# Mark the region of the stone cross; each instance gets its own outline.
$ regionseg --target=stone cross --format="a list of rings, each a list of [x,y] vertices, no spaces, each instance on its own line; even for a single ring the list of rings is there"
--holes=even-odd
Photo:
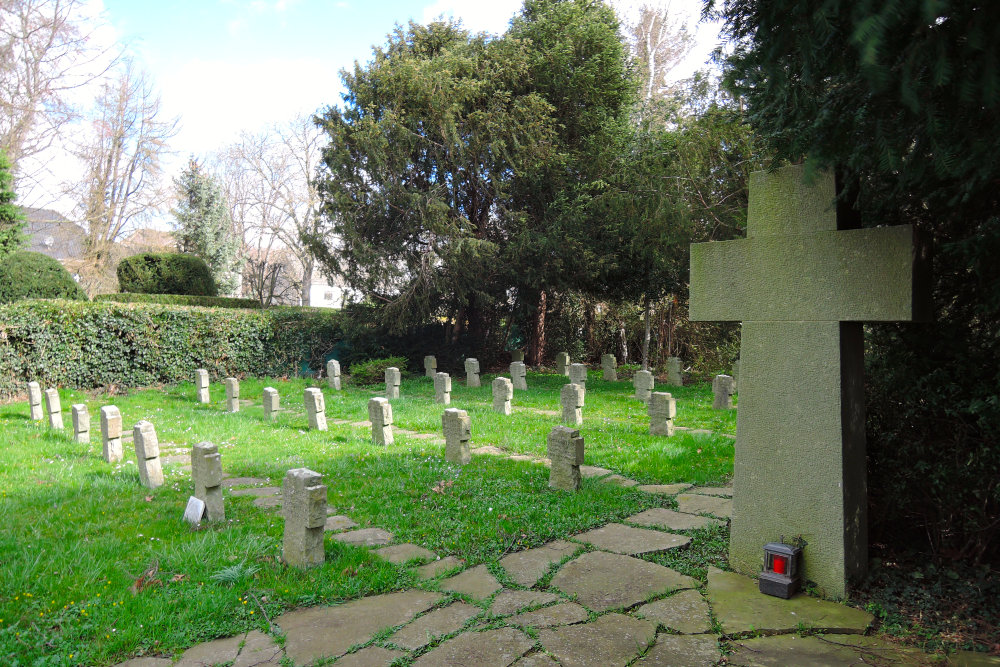
[[[122,418],[119,409],[115,406],[103,406],[100,411],[103,457],[106,462],[113,463],[122,460],[123,456],[122,441]]]
[[[374,397],[369,400],[368,405],[369,420],[371,424],[373,444],[383,446],[392,445],[394,441],[392,428],[393,420],[392,408],[387,398],[380,397]]]
[[[72,442],[79,444],[85,444],[90,442],[90,416],[86,404],[75,404],[71,406],[71,411],[73,427],[73,435]]]
[[[571,491],[579,491],[581,484],[581,477],[580,468],[584,460],[584,441],[580,434],[579,430],[560,425],[553,428],[547,438],[547,456],[551,460],[549,484],[550,488]]]
[[[677,357],[670,357],[666,359],[666,364],[667,384],[674,386],[683,386],[682,365],[682,360]]]
[[[569,383],[561,388],[560,395],[562,410],[562,421],[567,424],[574,426],[581,426],[583,422],[582,415],[582,408],[584,404],[585,391],[580,385]]]
[[[824,594],[841,598],[851,583],[865,575],[868,553],[862,322],[919,320],[925,315],[924,254],[911,226],[850,229],[850,215],[838,220],[834,204],[836,189],[832,174],[817,174],[812,185],[803,183],[803,167],[794,165],[772,173],[751,173],[746,239],[691,245],[690,314],[691,321],[742,321],[741,358],[744,362],[738,425],[729,562],[735,570],[749,574],[760,573],[763,558],[762,545],[785,536],[802,536],[806,543],[803,556],[805,579],[816,582]]]
[[[481,387],[480,374],[480,366],[478,360],[475,358],[467,358],[465,361],[465,369],[467,376],[466,387]]]
[[[264,414],[268,421],[276,421],[280,409],[280,397],[278,392],[275,388],[269,387],[265,387],[262,392],[262,399]]]
[[[434,374],[435,403],[447,405],[450,404],[451,396],[451,379],[449,374],[440,372]]]
[[[570,355],[566,352],[560,352],[555,356],[556,369],[556,373],[565,376],[569,376]]]
[[[153,424],[144,420],[137,423],[133,430],[133,441],[141,484],[150,489],[155,489],[163,485],[164,481],[159,454],[158,438]]]
[[[209,522],[224,521],[225,515],[222,485],[223,475],[221,465],[221,457],[216,445],[209,442],[202,442],[194,445],[191,454],[191,474],[195,489],[194,496],[205,503],[205,517]]]
[[[648,414],[650,418],[650,435],[672,436],[674,432],[674,419],[676,415],[676,401],[669,392],[652,392],[648,405]]]
[[[650,371],[640,370],[635,372],[633,379],[633,383],[635,391],[634,397],[644,402],[648,402],[653,389],[655,385],[653,375]]]
[[[513,397],[513,385],[509,379],[502,377],[496,377],[492,383],[492,388],[493,400],[492,404],[493,410],[505,415],[510,415],[512,412],[511,401]]]
[[[395,367],[390,367],[385,370],[386,398],[391,399],[398,399],[400,396],[401,374],[399,369]]]
[[[325,413],[325,400],[321,389],[317,388],[307,388],[304,392],[304,404],[311,430],[323,431],[327,431],[327,421]]]
[[[210,403],[209,382],[209,372],[205,369],[197,369],[195,372],[196,398],[199,403],[206,404]]]
[[[511,356],[512,362],[524,362],[525,354],[523,350],[511,350]]]
[[[588,370],[586,364],[574,363],[569,366],[569,377],[571,383],[579,385],[585,389],[588,375]]]
[[[58,391],[56,388],[45,389],[44,395],[45,399],[45,407],[48,414],[50,428],[55,429],[62,430],[64,427],[61,410],[61,403]]]
[[[448,408],[444,412],[442,418],[442,425],[445,438],[445,458],[447,462],[462,465],[467,465],[471,459],[469,442],[471,437],[471,421],[466,411],[452,408]]]
[[[28,383],[28,390],[30,414],[31,421],[40,421],[44,418],[42,403],[42,391],[39,383],[33,381]]]
[[[231,413],[239,412],[240,404],[239,400],[240,394],[240,390],[239,381],[235,378],[230,377],[225,380],[226,402],[226,410]]]
[[[605,354],[601,356],[601,361],[603,373],[603,379],[606,381],[617,381],[617,364],[615,356],[611,354]]]
[[[284,517],[284,525],[282,559],[287,565],[303,568],[321,565],[325,561],[324,540],[324,531],[327,514],[327,487],[321,483],[322,475],[306,468],[299,468],[287,471],[282,487],[282,513]]]
[[[340,362],[337,360],[329,360],[326,365],[326,369],[329,388],[335,390],[341,390],[341,371]]]
[[[431,355],[424,356],[424,360],[425,376],[432,379],[437,371],[437,365],[435,356]]]
[[[714,396],[713,409],[726,410],[733,408],[732,396],[735,391],[735,383],[733,378],[728,375],[720,374],[713,378],[712,388]]]
[[[510,372],[513,389],[522,391],[527,390],[526,375],[526,367],[524,363],[519,361],[510,363]]]

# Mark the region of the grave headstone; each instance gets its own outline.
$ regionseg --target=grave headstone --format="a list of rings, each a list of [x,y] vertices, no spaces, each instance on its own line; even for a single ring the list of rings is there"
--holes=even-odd
[[[225,380],[226,402],[226,410],[231,413],[239,412],[240,407],[240,390],[239,381],[235,378],[230,377]]]
[[[584,404],[585,391],[581,386],[571,383],[567,383],[561,388],[560,395],[562,410],[562,421],[567,424],[574,426],[581,426],[583,422],[582,415],[582,408]]]
[[[282,513],[284,517],[284,525],[282,559],[290,566],[303,568],[317,566],[325,561],[324,542],[324,529],[327,517],[327,487],[321,483],[322,475],[306,468],[287,470],[282,487]]]
[[[714,397],[713,404],[713,409],[726,410],[733,408],[732,396],[735,390],[735,386],[734,379],[728,375],[721,374],[714,377],[712,385]]]
[[[183,515],[183,520],[195,528],[200,524],[206,508],[204,501],[194,496],[190,496]]]
[[[553,428],[550,432],[547,439],[547,456],[551,461],[549,487],[557,489],[571,491],[579,491],[581,484],[581,477],[580,468],[584,460],[584,441],[580,434],[579,430],[560,425]]]
[[[676,401],[669,392],[652,392],[648,404],[648,414],[650,418],[650,435],[672,436],[674,432],[674,419],[676,415]]]
[[[440,372],[434,374],[435,403],[447,405],[450,404],[451,396],[451,379],[449,374]]]
[[[431,355],[424,356],[424,360],[425,376],[432,379],[437,371],[437,365],[435,356]]]
[[[119,409],[115,406],[105,406],[100,409],[103,457],[106,462],[113,463],[122,460],[123,456],[122,441],[122,418]]]
[[[478,360],[475,358],[467,358],[465,361],[465,369],[467,376],[466,387],[481,387],[480,372],[480,366]]]
[[[673,386],[683,386],[682,365],[682,360],[677,357],[669,357],[666,361],[666,383]]]
[[[391,399],[400,398],[401,373],[399,369],[395,367],[390,367],[385,370],[386,398]]]
[[[522,362],[512,362],[510,365],[510,372],[513,389],[522,391],[527,390],[526,375],[526,365]]]
[[[196,369],[195,374],[196,398],[199,403],[206,404],[210,403],[209,380],[209,372],[205,369]]]
[[[327,362],[326,369],[329,389],[338,390],[338,391],[342,389],[341,378],[341,370],[340,361],[331,359]]]
[[[90,442],[90,416],[86,404],[75,404],[71,406],[71,412],[73,427],[73,435],[72,442],[79,444],[85,444]]]
[[[265,387],[262,392],[262,399],[264,414],[268,421],[276,421],[280,409],[280,396],[277,389],[270,387]]]
[[[445,459],[450,463],[465,465],[469,463],[471,458],[469,441],[471,437],[471,421],[466,411],[452,408],[444,410],[442,418],[442,424],[445,441]]]
[[[137,423],[133,430],[133,441],[141,484],[150,489],[155,489],[163,485],[164,481],[160,459],[158,440],[154,425],[144,420]]]
[[[603,374],[603,379],[606,381],[617,381],[617,362],[615,356],[612,354],[603,354],[601,359]]]
[[[45,407],[48,414],[49,428],[54,429],[63,430],[64,425],[62,417],[60,396],[56,388],[45,389],[44,395],[45,399]]]
[[[28,390],[30,417],[31,421],[40,421],[44,418],[42,402],[42,391],[39,383],[33,381],[28,383]]]
[[[222,485],[223,476],[221,465],[221,456],[216,445],[209,442],[202,442],[194,445],[191,454],[191,474],[195,489],[194,496],[204,502],[205,506],[204,516],[207,520],[212,522],[225,520],[225,515]]]
[[[327,421],[325,413],[325,400],[320,388],[307,388],[304,392],[304,403],[310,430],[327,431]]]
[[[648,402],[655,384],[653,374],[649,371],[640,370],[635,372],[633,379],[633,383],[635,391],[634,397],[644,402]]]
[[[556,373],[565,376],[569,376],[570,356],[567,352],[558,352],[555,359],[556,367]]]
[[[692,245],[691,250],[690,315],[691,321],[742,321],[741,360],[745,360],[738,422],[729,564],[737,571],[751,575],[761,572],[764,544],[788,536],[802,536],[806,543],[803,556],[805,579],[815,581],[826,596],[845,596],[849,583],[864,576],[867,562],[867,508],[862,323],[872,321],[904,321],[920,319],[927,313],[922,270],[927,259],[911,226],[849,228],[854,221],[836,218],[834,176],[817,173],[807,186],[802,165],[751,174],[746,239]]]
[[[524,362],[525,354],[523,350],[512,350],[511,353],[511,358],[512,362]]]
[[[572,363],[569,368],[569,373],[570,383],[579,385],[585,389],[588,376],[588,370],[586,365],[581,363]]]
[[[502,377],[498,377],[493,380],[492,385],[493,402],[492,403],[493,410],[505,415],[510,415],[512,412],[511,402],[513,395],[513,385],[509,379]]]
[[[371,424],[373,444],[384,446],[390,445],[394,443],[392,426],[393,422],[392,408],[387,398],[380,397],[374,397],[369,400],[368,405],[369,420]]]

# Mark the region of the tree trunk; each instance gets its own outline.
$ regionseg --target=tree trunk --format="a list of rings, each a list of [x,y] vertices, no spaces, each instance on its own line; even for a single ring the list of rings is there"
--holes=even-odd
[[[589,299],[585,299],[585,330],[586,354],[589,357],[596,348],[595,330],[596,324],[596,315],[593,301]]]
[[[301,291],[301,304],[304,306],[311,306],[311,289],[314,271],[314,261],[310,258],[309,260],[303,263],[303,271]]]
[[[629,353],[625,326],[623,321],[619,320],[618,335],[619,340],[620,356],[623,364],[629,364]]]
[[[649,351],[651,335],[650,323],[652,306],[650,298],[647,296],[644,303],[644,334],[642,346],[642,353],[641,364],[642,370],[649,371]]]
[[[539,294],[532,331],[532,335],[530,340],[526,357],[528,365],[537,366],[541,365],[544,355],[546,339],[545,324],[547,305],[547,294],[543,289]]]

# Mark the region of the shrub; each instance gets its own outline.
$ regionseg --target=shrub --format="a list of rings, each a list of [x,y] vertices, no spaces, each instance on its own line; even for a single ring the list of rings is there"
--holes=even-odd
[[[385,370],[391,367],[395,367],[405,374],[406,362],[406,357],[394,356],[392,357],[377,359],[371,359],[364,362],[353,364],[350,368],[351,379],[353,383],[361,385],[373,385],[385,382]]]
[[[95,295],[93,301],[107,301],[121,303],[157,303],[169,305],[196,306],[205,307],[261,309],[261,303],[255,299],[171,294],[116,293]]]
[[[11,254],[0,261],[0,303],[7,303],[24,299],[46,298],[80,300],[87,301],[87,296],[64,267],[57,260],[37,252],[22,251]]]
[[[208,265],[201,259],[193,255],[174,253],[143,253],[122,259],[117,266],[117,273],[120,291],[149,294],[168,294],[206,296],[217,296],[217,288]]]

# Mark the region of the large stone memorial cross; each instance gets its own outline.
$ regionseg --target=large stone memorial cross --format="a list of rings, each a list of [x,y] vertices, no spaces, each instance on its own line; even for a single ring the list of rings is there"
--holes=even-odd
[[[817,175],[814,185],[803,184],[803,168],[795,165],[774,173],[758,172],[751,175],[747,239],[691,245],[690,317],[692,321],[742,321],[740,403],[738,412],[730,564],[736,570],[751,575],[761,571],[764,543],[801,536],[806,543],[803,553],[805,579],[815,581],[826,595],[844,597],[849,584],[865,574],[867,559],[866,482],[862,321],[910,321],[923,317],[920,252],[911,226],[853,229],[835,215],[835,183],[832,174]]]

